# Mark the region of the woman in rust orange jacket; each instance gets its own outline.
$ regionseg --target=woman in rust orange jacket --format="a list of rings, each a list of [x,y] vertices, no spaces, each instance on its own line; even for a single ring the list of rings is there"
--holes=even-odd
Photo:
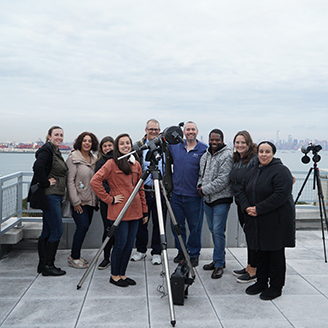
[[[115,139],[114,146],[114,154],[113,159],[108,160],[102,167],[93,177],[90,184],[96,195],[104,202],[108,204],[108,210],[107,219],[115,221],[132,192],[140,179],[142,172],[141,166],[135,159],[133,155],[117,160],[120,156],[128,154],[131,150],[132,142],[128,134],[121,134]],[[148,219],[148,211],[146,203],[144,191],[140,189],[136,196],[127,210],[114,234],[115,238],[115,242],[111,257],[111,274],[110,283],[120,287],[126,287],[137,284],[133,279],[126,277],[126,271],[138,228],[140,218],[146,223]],[[106,193],[102,183],[104,179],[108,182],[110,189],[110,194]]]

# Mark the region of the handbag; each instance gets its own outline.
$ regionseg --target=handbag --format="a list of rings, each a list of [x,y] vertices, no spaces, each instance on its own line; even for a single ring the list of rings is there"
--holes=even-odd
[[[34,209],[40,209],[45,210],[49,209],[49,205],[43,188],[39,186],[38,182],[37,184],[31,185],[29,191],[27,200],[30,204],[30,206]]]
[[[63,218],[71,218],[72,216],[72,211],[70,202],[68,200],[64,199],[61,204],[62,219]]]

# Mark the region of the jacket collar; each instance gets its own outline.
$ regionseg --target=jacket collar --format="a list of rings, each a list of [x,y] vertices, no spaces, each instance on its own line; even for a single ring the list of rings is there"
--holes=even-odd
[[[90,152],[91,162],[90,164],[83,156],[82,153],[78,150],[72,150],[69,156],[71,156],[73,164],[81,164],[90,165],[90,166],[94,165],[95,161],[95,156],[91,153]]]

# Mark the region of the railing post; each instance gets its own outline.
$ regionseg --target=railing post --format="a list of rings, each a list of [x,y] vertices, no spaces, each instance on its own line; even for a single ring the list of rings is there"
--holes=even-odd
[[[22,210],[23,192],[23,174],[21,171],[20,174],[17,179],[18,179],[17,192],[17,218],[19,221],[17,225],[17,227],[21,227],[23,226],[21,221],[22,217]]]

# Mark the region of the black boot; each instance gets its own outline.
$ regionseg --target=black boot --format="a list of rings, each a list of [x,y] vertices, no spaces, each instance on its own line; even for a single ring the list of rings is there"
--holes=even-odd
[[[55,259],[55,257],[59,243],[59,241],[55,242],[50,242],[48,241],[46,245],[45,256],[46,254],[45,261],[45,265],[43,270],[42,273],[43,276],[58,276],[66,274],[66,271],[64,271],[59,268],[55,267],[54,263]]]
[[[45,265],[45,250],[48,239],[49,238],[43,238],[39,237],[38,241],[38,245],[39,263],[37,268],[37,272],[40,273],[42,272]]]

